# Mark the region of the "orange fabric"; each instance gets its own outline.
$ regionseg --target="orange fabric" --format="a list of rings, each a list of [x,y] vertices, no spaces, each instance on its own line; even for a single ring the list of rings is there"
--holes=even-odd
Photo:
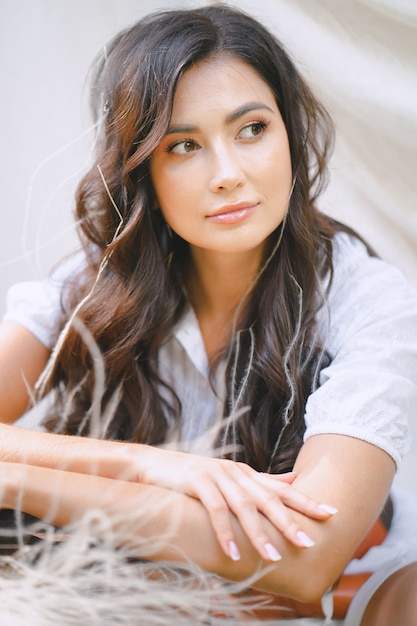
[[[371,547],[379,545],[383,542],[387,535],[387,529],[379,518],[377,520],[361,543],[356,550],[352,558],[353,559],[358,559],[362,558]]]

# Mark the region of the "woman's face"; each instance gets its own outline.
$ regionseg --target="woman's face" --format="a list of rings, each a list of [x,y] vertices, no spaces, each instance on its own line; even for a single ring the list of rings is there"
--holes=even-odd
[[[198,63],[185,72],[178,84],[169,129],[151,158],[151,176],[158,204],[166,221],[175,232],[189,243],[192,249],[219,254],[262,250],[265,241],[283,220],[288,204],[292,182],[291,160],[287,133],[273,94],[269,86],[252,67],[239,60],[226,56]]]

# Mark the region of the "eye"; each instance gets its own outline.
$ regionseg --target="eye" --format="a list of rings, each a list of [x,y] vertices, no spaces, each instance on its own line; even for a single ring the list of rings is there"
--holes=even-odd
[[[252,139],[261,136],[264,132],[268,124],[264,121],[256,121],[258,122],[253,122],[243,127],[239,132],[239,136],[244,139]]]
[[[172,153],[178,155],[187,155],[199,149],[199,145],[195,142],[191,140],[181,140],[170,145],[167,149],[167,153]]]

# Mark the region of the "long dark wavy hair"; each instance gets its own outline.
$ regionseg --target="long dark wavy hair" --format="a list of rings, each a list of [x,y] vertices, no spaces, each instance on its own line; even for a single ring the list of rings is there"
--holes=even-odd
[[[49,377],[43,391],[56,390],[56,402],[46,422],[50,430],[134,441],[157,445],[165,441],[171,426],[181,421],[181,401],[158,375],[158,351],[187,306],[182,280],[188,260],[188,244],[177,235],[167,239],[165,223],[155,205],[148,161],[168,128],[177,83],[188,68],[205,59],[225,54],[245,62],[256,70],[273,91],[289,137],[294,183],[285,223],[272,234],[265,249],[265,261],[255,285],[242,303],[238,326],[221,356],[227,358],[224,413],[226,425],[219,432],[217,443],[227,447],[229,455],[263,471],[283,471],[292,467],[303,440],[305,403],[313,388],[324,350],[316,338],[316,311],[323,304],[318,282],[332,274],[332,238],[340,226],[319,212],[314,204],[326,181],[326,166],[333,139],[333,129],[328,115],[302,79],[282,45],[257,21],[236,9],[220,5],[192,10],[173,10],[149,16],[117,35],[103,52],[94,67],[92,97],[94,115],[98,128],[95,161],[79,185],[76,197],[76,216],[87,261],[86,267],[67,288],[68,316],[77,309],[49,368]],[[91,343],[98,349],[102,359],[100,369]]]

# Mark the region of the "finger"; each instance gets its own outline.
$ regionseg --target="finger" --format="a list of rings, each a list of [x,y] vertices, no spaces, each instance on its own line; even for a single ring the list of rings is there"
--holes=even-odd
[[[271,489],[282,501],[287,506],[311,518],[321,520],[326,520],[338,512],[337,508],[325,503],[320,503],[300,491],[293,485],[281,480],[267,480],[274,475],[263,474],[253,477],[257,485],[255,486],[249,482],[245,484],[241,483],[244,488],[249,490],[254,496],[258,485]]]
[[[263,559],[270,561],[278,561],[281,557],[276,547],[272,544],[263,524],[263,516],[267,517],[272,524],[292,543],[297,547],[304,548],[314,545],[313,541],[301,528],[296,522],[288,509],[273,490],[264,488],[251,477],[251,473],[235,464],[224,464],[218,466],[208,481],[200,481],[201,488],[199,497],[207,510],[220,543],[225,553],[231,556],[235,545],[228,509],[236,516],[248,538]],[[292,488],[288,485],[281,483],[283,490]]]
[[[280,553],[272,543],[270,538],[265,529],[263,517],[254,499],[247,493],[233,480],[227,475],[218,478],[218,487],[222,494],[230,509],[235,515],[251,543],[263,559],[269,561],[277,561],[281,559]]]
[[[269,492],[266,492],[261,500],[259,507],[259,511],[274,525],[277,530],[281,532],[283,536],[295,546],[299,548],[309,548],[315,545],[314,540],[303,530],[301,526],[296,520],[290,509],[278,498]]]
[[[198,498],[206,510],[208,514],[217,538],[222,549],[227,556],[236,561],[240,559],[240,553],[235,538],[232,527],[230,513],[230,507],[216,485],[212,482],[208,480],[202,482]]]
[[[264,537],[257,539],[256,532],[259,527],[245,502],[250,502],[252,507],[256,507],[258,514],[262,513],[282,534],[288,540],[297,547],[302,548],[313,547],[314,540],[305,533],[288,508],[288,501],[293,506],[289,507],[300,511],[311,517],[320,518],[324,515],[328,517],[329,511],[316,511],[317,504],[311,498],[282,482],[279,490],[267,488],[258,482],[251,480],[245,472],[237,477],[237,482],[245,495],[241,498],[241,502],[236,504],[232,507],[234,512],[238,511],[237,516],[248,535],[257,547]],[[227,495],[225,499],[232,501],[232,495]],[[277,495],[276,491],[280,491],[280,496]]]
[[[284,484],[283,483],[281,486],[279,495],[282,502],[288,507],[302,513],[308,517],[320,520],[328,519],[338,512],[336,508],[328,504],[322,503],[317,503],[317,501],[301,492],[295,487]]]
[[[260,476],[264,476],[276,481],[284,482],[290,484],[294,481],[297,476],[296,472],[293,471],[279,474],[274,474],[260,473]]]
[[[270,561],[277,561],[282,557],[271,543],[269,537],[265,531],[262,517],[252,496],[247,494],[240,486],[237,478],[241,480],[242,469],[237,468],[239,464],[233,462],[213,464],[209,475],[201,473],[197,482],[199,490],[188,491],[189,495],[198,498],[207,511],[219,542],[225,554],[234,560],[239,560],[240,554],[235,539],[231,522],[231,512],[235,515],[252,544],[263,559]],[[247,473],[247,468],[252,472],[251,468],[244,466],[243,473]]]

